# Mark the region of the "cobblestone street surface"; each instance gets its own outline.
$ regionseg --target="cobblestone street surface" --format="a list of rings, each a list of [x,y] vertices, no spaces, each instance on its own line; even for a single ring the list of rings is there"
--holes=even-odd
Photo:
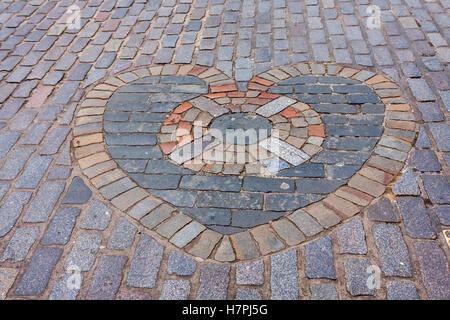
[[[125,300],[234,299],[303,299],[323,300],[374,299],[405,300],[450,299],[450,128],[447,121],[450,110],[450,0],[52,0],[1,1],[0,6],[0,299],[121,299]],[[221,139],[213,133],[232,129],[256,132],[254,136],[237,135]]]

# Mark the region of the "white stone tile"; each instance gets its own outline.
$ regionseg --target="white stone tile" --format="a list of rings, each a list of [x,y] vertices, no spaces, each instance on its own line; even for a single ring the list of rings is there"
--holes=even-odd
[[[300,150],[287,143],[276,138],[270,138],[259,142],[260,146],[268,150],[276,155],[282,159],[295,166],[296,166],[306,161],[310,158],[307,154]]]
[[[268,117],[269,117],[280,112],[289,106],[295,103],[296,103],[296,101],[290,98],[283,96],[282,96],[260,107],[260,108],[255,112],[263,116]]]

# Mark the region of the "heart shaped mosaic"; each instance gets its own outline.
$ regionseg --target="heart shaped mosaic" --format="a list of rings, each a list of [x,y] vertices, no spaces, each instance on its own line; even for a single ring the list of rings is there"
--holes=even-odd
[[[187,65],[153,66],[116,75],[90,90],[78,108],[73,144],[81,169],[103,196],[119,209],[179,247],[196,256],[224,261],[255,258],[300,243],[356,214],[382,194],[403,166],[416,135],[415,119],[398,86],[387,78],[369,71],[324,64],[301,64],[268,71],[252,79],[244,90],[231,79],[216,69]]]

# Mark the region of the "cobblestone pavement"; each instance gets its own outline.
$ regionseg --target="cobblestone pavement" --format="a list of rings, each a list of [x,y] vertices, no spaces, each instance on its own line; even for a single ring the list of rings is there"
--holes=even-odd
[[[448,174],[450,159],[450,131],[447,121],[450,108],[450,2],[442,0],[113,0],[65,1],[30,0],[0,2],[0,299],[450,299],[450,190]],[[243,127],[266,128],[270,134],[243,143],[244,164],[228,164],[215,156],[233,156],[239,143],[202,145],[198,154],[187,149],[195,143],[196,122],[203,128]],[[252,152],[252,143],[269,151],[265,157]],[[200,156],[207,160],[200,165],[193,160]]]

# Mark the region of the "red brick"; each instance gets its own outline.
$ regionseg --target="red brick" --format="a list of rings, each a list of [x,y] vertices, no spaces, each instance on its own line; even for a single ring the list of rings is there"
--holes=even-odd
[[[215,86],[211,87],[211,92],[214,93],[221,92],[225,92],[236,91],[237,90],[237,86],[234,84],[231,84],[227,85]]]
[[[174,110],[173,112],[177,114],[180,114],[188,110],[194,106],[188,102],[185,102],[183,103]]]
[[[207,70],[209,69],[206,67],[201,67],[197,66],[195,67],[188,72],[188,75],[192,75],[197,76]]]
[[[180,114],[172,113],[169,117],[164,123],[165,125],[170,124],[176,124],[181,120],[181,116]]]
[[[189,135],[192,128],[192,124],[188,122],[180,122],[177,128],[176,132],[176,136],[178,137],[182,136]]]
[[[176,147],[176,143],[174,142],[168,142],[159,145],[161,150],[164,154],[170,154]]]
[[[250,81],[253,82],[258,83],[265,86],[271,86],[275,83],[273,82],[262,78],[256,77],[255,77]]]
[[[325,129],[324,125],[310,125],[308,128],[308,132],[309,136],[314,136],[325,137]]]
[[[292,118],[300,116],[300,114],[296,112],[294,108],[290,107],[287,108],[281,112],[280,113],[283,117],[288,118]]]

